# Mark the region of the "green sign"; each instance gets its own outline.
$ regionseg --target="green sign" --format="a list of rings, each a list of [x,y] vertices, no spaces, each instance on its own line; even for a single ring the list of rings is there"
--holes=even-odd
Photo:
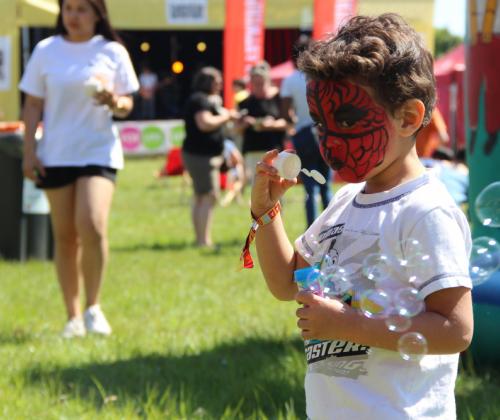
[[[160,128],[156,126],[151,125],[146,127],[142,130],[141,136],[141,140],[143,145],[146,149],[152,150],[160,148],[164,144],[165,140],[165,136],[164,131]]]
[[[180,125],[172,127],[170,133],[172,146],[177,147],[181,147],[185,137],[185,129],[184,124],[180,124]]]

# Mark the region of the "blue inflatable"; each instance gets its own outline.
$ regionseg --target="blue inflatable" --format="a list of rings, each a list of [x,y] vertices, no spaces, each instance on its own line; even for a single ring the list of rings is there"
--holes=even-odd
[[[498,271],[484,283],[473,288],[472,293],[473,298],[474,322],[474,337],[471,346],[471,351],[475,361],[479,364],[483,363],[498,362],[500,359],[500,271]]]

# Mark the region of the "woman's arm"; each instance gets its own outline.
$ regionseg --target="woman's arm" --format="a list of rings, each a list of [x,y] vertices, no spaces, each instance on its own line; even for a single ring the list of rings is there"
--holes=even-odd
[[[46,174],[43,166],[36,156],[36,143],[35,134],[42,115],[44,104],[44,99],[27,94],[25,100],[23,111],[23,120],[25,126],[23,148],[23,170],[24,176],[34,181],[37,181],[37,172],[43,176]]]
[[[208,110],[197,111],[194,118],[197,125],[200,131],[206,132],[210,132],[218,129],[226,123],[231,120],[237,118],[236,112],[227,110],[219,115],[214,115]]]
[[[288,128],[288,122],[283,118],[275,118],[270,116],[268,117],[264,117],[264,118],[261,122],[258,128],[261,130],[270,131],[286,131]]]
[[[129,115],[133,108],[133,99],[131,95],[117,95],[107,90],[102,90],[93,95],[98,104],[103,105],[107,105],[115,116],[119,118],[124,118]]]

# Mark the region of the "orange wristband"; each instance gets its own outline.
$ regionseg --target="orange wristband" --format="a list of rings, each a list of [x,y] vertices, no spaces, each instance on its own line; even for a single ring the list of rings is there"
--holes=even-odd
[[[254,265],[252,257],[250,253],[250,246],[255,238],[256,232],[259,226],[263,226],[270,223],[279,213],[281,209],[281,205],[279,200],[274,206],[263,215],[257,219],[252,213],[252,223],[243,248],[240,257],[239,271],[243,268],[253,268]]]

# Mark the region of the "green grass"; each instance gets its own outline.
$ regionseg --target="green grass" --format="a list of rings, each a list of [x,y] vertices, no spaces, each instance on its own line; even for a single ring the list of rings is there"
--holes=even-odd
[[[111,259],[103,290],[102,303],[115,332],[108,339],[90,338],[66,341],[58,337],[65,320],[61,296],[51,262],[31,261],[24,264],[0,261],[0,417],[8,419],[133,419],[137,418],[208,419],[287,419],[304,418],[305,406],[303,384],[305,366],[302,343],[295,325],[295,304],[275,301],[268,293],[258,269],[235,272],[241,246],[249,227],[249,209],[236,205],[216,209],[214,237],[221,248],[217,251],[200,251],[192,246],[193,236],[190,221],[189,192],[183,191],[179,178],[157,180],[151,175],[162,163],[161,159],[128,160],[126,169],[120,174],[110,224]],[[461,370],[456,392],[460,419],[500,419],[499,378],[491,369],[476,370]],[[305,221],[302,205],[302,188],[297,188],[285,199],[284,212],[290,238],[295,238],[303,229]]]

